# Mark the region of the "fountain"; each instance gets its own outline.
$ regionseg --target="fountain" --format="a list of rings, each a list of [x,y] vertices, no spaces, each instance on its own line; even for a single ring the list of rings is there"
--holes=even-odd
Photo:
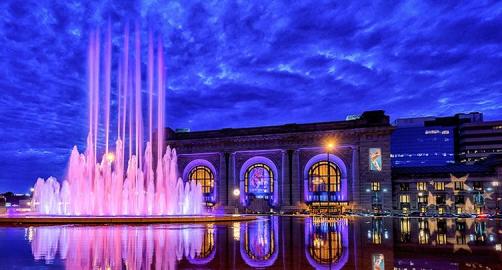
[[[202,187],[194,182],[186,183],[178,176],[177,157],[176,150],[169,147],[164,148],[164,114],[165,84],[163,46],[160,36],[156,45],[156,53],[152,31],[148,35],[147,68],[148,116],[148,133],[144,135],[143,120],[140,26],[136,24],[133,40],[134,54],[129,51],[130,40],[129,25],[125,25],[123,49],[118,66],[116,103],[117,107],[115,151],[111,151],[109,142],[111,133],[110,129],[112,57],[111,25],[109,21],[104,36],[104,45],[100,41],[101,33],[99,29],[91,32],[89,40],[88,57],[89,127],[85,153],[79,153],[76,145],[72,150],[65,179],[60,184],[53,176],[46,180],[39,178],[34,187],[31,205],[34,212],[43,215],[78,216],[135,216],[198,215],[203,213]],[[154,109],[156,109],[156,119],[158,132],[154,135]],[[156,158],[153,152],[153,144],[156,140]],[[102,44],[104,49],[102,60],[101,55]],[[104,112],[103,120],[99,115]],[[143,137],[147,136],[146,145]],[[153,103],[156,94],[156,104]],[[105,101],[100,104],[100,98]],[[98,160],[99,153],[102,158]]]

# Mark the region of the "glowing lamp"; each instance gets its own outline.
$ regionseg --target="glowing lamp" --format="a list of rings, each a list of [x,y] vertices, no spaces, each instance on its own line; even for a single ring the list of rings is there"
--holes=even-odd
[[[114,153],[110,152],[106,154],[106,160],[110,163],[111,163],[115,160],[115,156]]]
[[[328,142],[326,145],[326,149],[329,151],[333,150],[335,147],[335,143],[331,142]]]
[[[30,192],[34,192],[35,189],[32,187],[31,189],[30,187]]]
[[[233,195],[236,197],[240,195],[240,190],[236,188],[236,189],[233,190]]]
[[[498,181],[494,181],[493,180],[492,185],[496,187],[499,186],[499,182]]]

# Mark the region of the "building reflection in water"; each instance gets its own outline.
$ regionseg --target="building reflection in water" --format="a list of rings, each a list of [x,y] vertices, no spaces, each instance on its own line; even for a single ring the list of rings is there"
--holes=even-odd
[[[177,227],[159,226],[121,226],[85,227],[73,226],[29,227],[28,234],[33,255],[35,260],[44,260],[47,264],[52,263],[56,256],[65,261],[66,269],[175,269],[177,262],[186,259],[192,264],[208,264],[215,256],[215,231],[212,224],[196,225]]]
[[[314,217],[305,219],[305,252],[307,259],[311,265],[317,269],[341,269],[346,264],[349,257],[348,223],[348,219],[336,218],[328,218]]]
[[[249,269],[255,268],[320,269],[470,269],[475,266],[479,269],[499,269],[502,258],[502,248],[500,242],[500,221],[494,220],[435,218],[332,218],[310,217],[306,218],[280,217],[266,217],[254,221],[212,225],[93,226],[68,226],[30,227],[23,231],[31,246],[31,253],[26,254],[30,258],[34,257],[40,263],[54,263],[56,267],[62,264],[68,269]],[[5,232],[0,243],[12,241],[8,239]],[[11,260],[14,264],[23,260]]]
[[[240,251],[242,259],[251,267],[256,268],[260,268],[272,266],[276,261],[278,254],[278,237],[279,233],[278,228],[278,217],[276,216],[268,219],[260,219],[254,222],[243,223],[240,227]]]

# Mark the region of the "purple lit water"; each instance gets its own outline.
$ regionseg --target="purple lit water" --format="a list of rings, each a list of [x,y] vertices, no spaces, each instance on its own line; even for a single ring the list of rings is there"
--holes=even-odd
[[[178,175],[177,156],[176,151],[168,146],[164,148],[164,131],[165,81],[162,38],[157,38],[157,54],[155,55],[155,42],[152,32],[148,34],[147,84],[148,100],[148,138],[144,134],[142,81],[141,66],[141,51],[140,26],[136,23],[133,41],[133,51],[129,51],[130,41],[129,25],[125,26],[123,49],[117,76],[116,140],[113,151],[110,143],[111,123],[111,104],[112,48],[111,27],[109,23],[105,32],[104,44],[100,43],[101,30],[92,31],[89,38],[88,55],[89,128],[85,153],[80,153],[76,146],[72,150],[65,179],[61,183],[51,176],[46,180],[39,178],[34,187],[32,206],[34,212],[45,215],[85,215],[104,216],[127,215],[160,215],[199,214],[203,213],[202,187],[194,182],[185,183]],[[157,135],[154,139],[154,113],[156,109]],[[156,158],[152,149],[154,141],[156,146]],[[102,56],[100,47],[104,47]]]
[[[237,269],[437,269],[445,270],[462,269],[502,269],[502,220],[492,220],[420,218],[337,218],[328,219],[282,217],[262,217],[258,221],[206,224],[178,225],[119,226],[66,226],[0,227],[0,269]]]

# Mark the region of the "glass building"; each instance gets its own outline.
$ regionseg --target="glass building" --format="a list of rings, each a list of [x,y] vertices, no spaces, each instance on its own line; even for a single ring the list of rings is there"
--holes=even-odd
[[[444,165],[455,162],[454,128],[448,127],[434,126],[436,127],[412,127],[396,128],[391,137],[391,159],[393,167],[437,166]]]

